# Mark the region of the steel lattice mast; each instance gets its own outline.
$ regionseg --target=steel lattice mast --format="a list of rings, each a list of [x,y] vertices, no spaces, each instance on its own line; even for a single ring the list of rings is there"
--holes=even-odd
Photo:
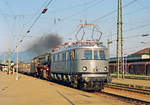
[[[124,59],[123,55],[124,57],[123,44],[123,29],[122,24],[123,26],[122,17],[122,0],[118,0],[118,13],[117,28],[117,69],[118,75],[117,75],[119,79],[119,74],[122,73],[122,77],[124,78]]]

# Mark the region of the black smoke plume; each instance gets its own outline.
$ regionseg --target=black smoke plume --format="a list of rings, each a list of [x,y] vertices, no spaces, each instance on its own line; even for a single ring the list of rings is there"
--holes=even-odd
[[[33,57],[34,57],[47,52],[49,50],[50,50],[58,45],[61,45],[62,43],[62,38],[60,37],[56,34],[47,34],[49,35],[45,35],[38,39],[34,41],[33,42],[29,47],[28,52],[29,55]]]

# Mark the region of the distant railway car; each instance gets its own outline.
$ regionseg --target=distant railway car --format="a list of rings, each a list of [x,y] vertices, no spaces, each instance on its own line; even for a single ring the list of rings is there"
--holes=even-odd
[[[108,61],[107,57],[108,55],[107,48],[100,42],[86,41],[84,42],[78,42],[74,43],[71,45],[67,44],[64,46],[57,48],[55,48],[51,54],[51,75],[52,79],[54,79],[62,81],[69,83],[74,87],[89,90],[99,90],[103,89],[104,85],[104,83],[107,83],[111,81],[111,79],[109,76]]]
[[[34,75],[35,74],[34,65],[32,62],[30,63],[19,63],[18,66],[18,72],[29,75]]]
[[[142,62],[140,63],[134,63],[129,65],[128,68],[128,72],[132,74],[143,74],[147,75],[150,74],[150,70],[149,65]]]

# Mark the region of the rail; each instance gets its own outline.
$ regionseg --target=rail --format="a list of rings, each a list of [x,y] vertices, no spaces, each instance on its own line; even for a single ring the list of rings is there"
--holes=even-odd
[[[113,83],[108,83],[110,84],[105,85],[105,87],[108,87],[117,89],[129,91],[141,93],[145,94],[149,94],[150,96],[150,87],[144,86],[135,85],[129,84]]]
[[[104,91],[103,89],[99,94],[104,94],[108,95],[115,96],[122,99],[126,101],[130,101],[132,103],[137,102],[143,104],[150,105],[150,87],[144,88],[144,90],[142,86],[142,88],[135,85],[124,84],[112,83],[108,83],[110,84],[106,84],[104,87]]]
[[[131,79],[144,80],[150,80],[150,76],[138,75],[125,75],[126,80],[127,79]],[[117,78],[117,75],[115,74],[111,74],[112,79],[113,78]],[[121,79],[121,76],[120,77]]]
[[[109,93],[109,92],[104,92],[105,91],[101,92],[100,94],[110,95],[111,96],[117,97],[117,98],[122,99],[124,101],[128,103],[135,104],[135,105],[150,105],[150,101],[142,100],[141,99],[137,99],[137,98],[129,97],[129,96],[119,95],[119,94]],[[98,94],[99,94],[99,93]],[[138,103],[138,104],[137,104]]]

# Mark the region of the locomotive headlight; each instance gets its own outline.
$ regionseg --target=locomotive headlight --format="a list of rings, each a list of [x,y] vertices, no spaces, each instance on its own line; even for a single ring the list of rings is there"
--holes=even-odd
[[[108,68],[106,67],[105,66],[104,71],[107,71]]]
[[[82,70],[85,71],[87,71],[87,67],[85,66],[83,66]]]

